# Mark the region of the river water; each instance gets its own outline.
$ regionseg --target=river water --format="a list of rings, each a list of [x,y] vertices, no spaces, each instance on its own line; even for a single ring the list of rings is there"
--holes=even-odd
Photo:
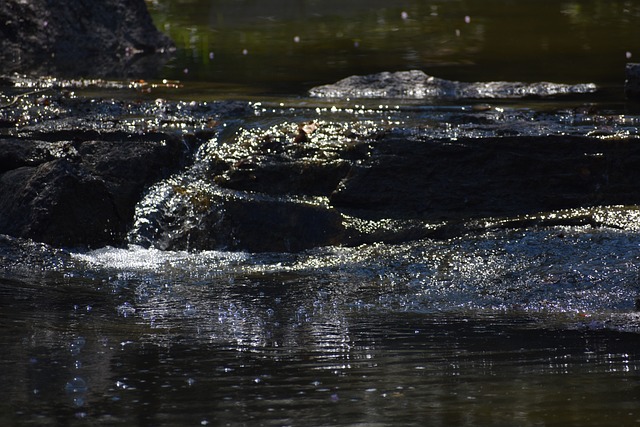
[[[443,239],[426,239],[400,244],[371,243],[355,247],[323,247],[295,253],[257,253],[226,251],[165,251],[137,246],[88,250],[60,249],[0,235],[0,309],[0,425],[202,426],[211,425],[331,425],[360,426],[405,425],[464,426],[631,425],[640,423],[640,314],[635,310],[640,292],[640,210],[634,206],[594,208],[609,226],[567,225],[486,228]],[[205,101],[236,99],[253,101],[254,115],[234,125],[240,136],[303,120],[354,121],[373,129],[384,124],[413,135],[429,130],[439,137],[486,136],[502,120],[522,135],[587,134],[592,131],[609,138],[638,138],[638,108],[622,96],[625,63],[639,57],[640,6],[630,1],[441,1],[355,2],[149,1],[156,24],[175,39],[180,50],[156,78],[180,80],[180,87],[155,89],[145,97]],[[442,78],[469,81],[502,80],[595,83],[602,89],[595,94],[571,99],[498,101],[477,126],[449,122],[451,112],[472,111],[474,101],[403,100],[365,101],[310,99],[306,90],[350,75],[418,68]],[[100,96],[132,97],[130,93],[104,91]],[[588,108],[598,114],[584,117],[571,111]]]

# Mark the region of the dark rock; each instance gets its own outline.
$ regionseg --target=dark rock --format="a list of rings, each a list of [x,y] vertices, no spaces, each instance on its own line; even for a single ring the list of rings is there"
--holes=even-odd
[[[53,90],[42,97],[29,94],[0,109],[0,119],[10,123],[0,134],[0,232],[60,246],[97,246],[133,243],[165,249],[221,249],[259,251],[296,251],[323,245],[354,245],[381,241],[396,243],[423,238],[448,238],[492,227],[528,227],[558,225],[609,226],[637,230],[637,210],[610,206],[640,204],[640,154],[636,116],[601,114],[586,108],[536,113],[526,110],[491,108],[473,110],[466,107],[366,112],[385,121],[363,117],[351,121],[338,111],[313,122],[318,127],[300,139],[299,115],[283,119],[279,109],[256,122],[253,109],[245,103],[221,103],[118,101],[67,97]],[[303,128],[312,114],[304,112]]]
[[[628,63],[626,66],[625,94],[627,98],[632,99],[640,99],[640,63]]]
[[[9,234],[32,238],[55,245],[75,245],[81,243],[104,245],[113,241],[113,235],[117,231],[118,219],[115,207],[103,182],[92,177],[84,175],[76,166],[65,159],[60,159],[32,168],[20,168],[5,174],[0,178],[0,192],[4,208],[0,220],[0,228]]]
[[[332,161],[299,160],[283,162],[276,162],[263,159],[263,161],[255,161],[247,165],[238,165],[231,168],[225,173],[215,177],[215,182],[226,188],[247,191],[255,191],[275,195],[298,194],[314,196],[329,196],[351,168],[351,162],[346,160]]]
[[[510,82],[489,82],[469,83],[446,80],[430,76],[419,70],[396,72],[384,72],[370,75],[349,77],[332,84],[317,87],[310,89],[310,95],[315,97],[348,98],[448,98],[455,99],[474,98],[509,98],[542,97],[573,94],[593,93],[597,87],[593,84],[584,84],[570,85],[544,82],[532,83]]]
[[[5,0],[0,3],[0,69],[4,72],[29,72],[41,75],[51,74],[71,76],[116,76],[153,75],[164,58],[156,54],[172,50],[173,43],[155,28],[143,0],[110,0],[98,1],[76,0],[33,0],[29,1]]]
[[[161,249],[182,250],[224,249],[229,250],[244,250],[254,252],[295,252],[320,246],[337,245],[345,242],[345,230],[340,213],[329,207],[299,201],[265,197],[260,195],[245,195],[238,197],[216,194],[200,195],[194,200],[193,195],[176,211],[171,211],[169,215],[155,216],[153,223],[147,224],[146,231],[137,230],[134,242],[146,246],[152,245]],[[190,220],[194,218],[189,212],[195,203],[200,211],[195,227]]]
[[[378,143],[369,161],[353,167],[330,198],[332,206],[367,217],[418,218],[434,221],[494,216],[511,216],[586,206],[640,203],[640,192],[636,189],[640,178],[640,145],[632,141],[622,140],[614,141],[583,137],[550,136],[546,137],[514,137],[419,141],[386,137]]]
[[[316,141],[280,146],[278,155],[261,155],[259,143],[242,155],[235,151],[233,161],[225,165],[216,153],[216,166],[205,175],[190,174],[171,184],[162,184],[151,194],[147,212],[132,232],[134,243],[166,249],[224,249],[258,251],[296,251],[317,246],[340,244],[349,245],[377,242],[399,243],[424,238],[450,238],[489,227],[504,228],[563,225],[604,225],[628,229],[636,227],[634,214],[610,208],[600,211],[586,208],[607,205],[624,205],[640,203],[640,194],[635,183],[640,182],[640,146],[633,140],[607,140],[583,136],[521,136],[445,139],[415,139],[389,132],[366,141],[366,156],[351,160],[346,159],[348,151],[331,146],[331,154],[322,152],[323,143]],[[341,161],[321,161],[322,155],[343,157]],[[307,169],[301,153],[313,153],[313,159],[307,159]],[[215,146],[224,153],[224,146]],[[602,212],[614,212],[610,217]]]
[[[234,120],[247,114],[247,103],[229,102],[199,104],[193,103],[121,101],[68,97],[51,90],[46,92],[45,103],[30,95],[24,96],[14,103],[0,107],[0,119],[12,124],[0,136],[0,233],[27,238],[60,246],[82,246],[123,245],[133,224],[135,207],[149,187],[176,172],[190,162],[198,146],[216,135],[216,128],[210,124],[222,118]],[[47,88],[49,81],[45,79],[28,82],[21,79],[15,84]],[[68,85],[64,80],[55,80],[56,88]]]
[[[178,139],[167,136],[160,142],[130,140],[112,141],[49,142],[11,139],[0,140],[0,193],[0,233],[27,238],[59,246],[101,246],[109,244],[121,244],[126,233],[132,225],[134,209],[145,188],[178,168],[184,160],[183,145]]]

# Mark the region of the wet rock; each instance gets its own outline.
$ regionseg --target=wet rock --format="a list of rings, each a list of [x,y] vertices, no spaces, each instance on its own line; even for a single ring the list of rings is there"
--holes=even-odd
[[[24,86],[43,92],[24,94],[11,103],[0,106],[0,122],[6,125],[0,129],[0,234],[29,238],[59,246],[82,246],[123,245],[134,220],[135,206],[150,186],[176,172],[192,160],[198,146],[216,135],[216,124],[223,119],[232,120],[249,114],[247,103],[227,102],[202,104],[181,102],[167,102],[160,99],[151,102],[92,99],[66,95],[56,89],[81,82],[52,79],[29,80],[21,77],[7,79],[8,83],[17,85],[6,89],[9,94]],[[127,90],[126,86],[109,88]],[[90,83],[101,86],[101,80]]]
[[[79,0],[64,1],[58,0],[36,0],[30,1],[6,0],[0,3],[0,70],[5,73],[17,71],[45,75],[52,74],[72,76],[116,76],[153,75],[161,63],[167,59],[157,54],[173,49],[171,40],[156,29],[146,8],[144,0],[109,0],[94,2]]]
[[[258,194],[232,194],[216,191],[209,192],[174,186],[169,192],[164,203],[172,208],[154,214],[134,227],[132,243],[159,248],[165,250],[209,250],[213,249],[240,250],[255,252],[277,252],[298,251],[320,246],[343,244],[345,230],[340,213],[329,207],[294,199],[273,198]]]
[[[226,172],[215,177],[215,182],[226,188],[248,191],[255,191],[270,194],[299,194],[315,196],[329,196],[335,189],[339,183],[351,168],[351,164],[348,160],[336,161],[300,160],[285,162],[274,162],[264,158],[263,161],[255,161],[251,163],[235,165]]]
[[[326,126],[305,141],[295,140],[299,126],[295,124],[286,124],[262,133],[235,131],[232,138],[223,142],[215,139],[202,146],[195,164],[183,173],[153,187],[138,206],[136,220],[129,239],[132,243],[164,249],[191,250],[223,249],[256,251],[296,251],[321,246],[343,244],[353,239],[341,213],[327,204],[327,199],[354,163],[368,157],[369,146],[367,140],[353,141],[351,126]]]
[[[626,66],[625,94],[627,98],[636,100],[640,99],[640,63],[628,63]]]
[[[256,251],[296,251],[323,245],[355,245],[380,241],[397,243],[424,238],[448,238],[489,228],[514,228],[569,224],[629,228],[638,222],[636,215],[607,208],[609,217],[586,207],[640,204],[638,118],[627,115],[599,114],[588,109],[537,112],[497,108],[476,110],[464,106],[422,109],[359,109],[356,117],[346,110],[314,108],[293,113],[239,103],[209,103],[154,101],[119,101],[76,98],[49,88],[45,93],[27,94],[0,109],[0,167],[0,232],[60,246],[122,245],[128,242],[165,249],[222,249]],[[303,129],[311,122],[315,128],[311,133]]]
[[[561,225],[607,226],[631,229],[638,218],[632,214],[611,208],[600,211],[584,209],[591,206],[638,204],[640,200],[638,163],[640,159],[640,147],[634,140],[562,135],[444,138],[422,138],[395,131],[362,135],[358,141],[349,140],[344,133],[323,131],[334,126],[325,123],[314,140],[286,144],[269,139],[269,154],[263,153],[265,133],[253,133],[249,141],[242,139],[207,147],[208,155],[201,159],[211,166],[205,173],[192,171],[169,186],[163,184],[151,193],[132,234],[134,243],[166,249],[239,249],[253,251],[292,251],[333,244],[353,245],[376,242],[398,243],[425,238],[445,239],[491,228],[518,228]],[[362,147],[354,157],[350,147]]]
[[[451,81],[430,76],[419,70],[396,72],[384,72],[376,74],[361,76],[351,76],[332,84],[317,87],[310,89],[310,95],[315,97],[350,98],[443,98],[456,99],[545,97],[561,95],[591,93],[596,90],[596,86],[592,84],[584,84],[570,85],[544,82],[532,83],[510,82],[487,82],[471,83]]]
[[[23,167],[7,172],[0,177],[0,202],[3,206],[0,215],[0,229],[4,233],[21,237],[28,237],[56,245],[74,245],[83,243],[100,245],[109,244],[112,240],[111,234],[115,233],[119,222],[115,206],[103,182],[85,174],[65,158],[44,163],[36,167]]]
[[[156,140],[152,137],[110,141],[99,140],[50,142],[24,139],[0,139],[0,221],[0,233],[27,238],[59,246],[101,246],[109,244],[122,244],[124,235],[132,225],[135,205],[149,185],[176,170],[184,159],[184,145],[176,138],[156,135]]]
[[[380,140],[368,161],[354,166],[329,199],[334,207],[366,217],[419,218],[432,221],[497,216],[510,216],[585,206],[640,203],[640,193],[636,188],[640,175],[636,166],[640,161],[640,145],[632,141],[609,141],[584,137],[549,136],[541,137],[466,138],[455,140],[428,140],[420,141],[391,137]]]

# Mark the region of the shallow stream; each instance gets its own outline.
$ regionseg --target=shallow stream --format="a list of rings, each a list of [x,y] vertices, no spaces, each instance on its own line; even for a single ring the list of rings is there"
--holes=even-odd
[[[86,250],[53,248],[39,243],[0,236],[0,425],[71,426],[341,425],[350,426],[414,425],[455,426],[632,425],[640,423],[640,315],[637,310],[640,293],[640,209],[636,206],[603,206],[539,215],[594,216],[600,225],[547,221],[534,226],[499,226],[501,219],[486,218],[486,225],[458,235],[393,244],[373,243],[349,247],[323,247],[297,252],[257,253],[217,250],[171,251],[137,245],[140,229],[132,229],[129,247]],[[77,97],[155,102],[152,119],[141,112],[121,117],[134,131],[176,122],[175,132],[189,133],[203,125],[195,113],[218,101],[247,100],[246,115],[230,121],[196,154],[194,166],[171,179],[207,186],[197,169],[209,151],[295,130],[298,122],[313,120],[321,124],[316,141],[323,143],[354,128],[362,136],[384,129],[404,138],[480,138],[502,136],[593,135],[604,140],[638,142],[639,105],[623,98],[624,64],[639,57],[640,6],[631,1],[461,1],[338,2],[156,1],[148,2],[158,26],[177,40],[178,54],[150,83],[77,89]],[[309,98],[307,89],[351,75],[418,68],[441,78],[466,81],[508,80],[529,82],[597,83],[597,93],[570,97],[492,101],[417,99],[350,100]],[[151,189],[137,210],[138,220],[155,212],[154,196],[169,180]],[[51,114],[24,120],[55,120]]]

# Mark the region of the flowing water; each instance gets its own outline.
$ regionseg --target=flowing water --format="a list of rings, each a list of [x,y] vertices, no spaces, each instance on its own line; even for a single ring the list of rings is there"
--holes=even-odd
[[[101,425],[178,426],[235,425],[420,425],[453,426],[633,425],[640,423],[640,319],[636,300],[640,295],[640,209],[634,206],[588,208],[605,226],[553,224],[530,227],[484,227],[443,239],[425,239],[399,244],[372,243],[354,247],[324,247],[293,253],[255,253],[219,250],[171,251],[139,246],[142,224],[157,212],[163,187],[178,182],[203,188],[209,184],[198,174],[209,153],[228,141],[246,142],[306,120],[322,121],[324,130],[359,127],[361,134],[387,128],[406,138],[495,137],[507,131],[519,135],[592,135],[635,142],[638,135],[638,105],[624,100],[622,93],[624,63],[638,56],[640,6],[630,1],[454,1],[342,2],[166,1],[148,2],[157,24],[178,42],[177,56],[157,77],[180,80],[179,88],[154,87],[148,96],[120,91],[80,92],[80,96],[154,97],[203,102],[232,99],[252,100],[247,114],[200,148],[192,167],[151,189],[139,207],[129,247],[87,250],[57,249],[38,243],[0,236],[0,425]],[[331,100],[307,98],[306,92],[312,85],[329,83],[349,75],[419,68],[444,79],[471,81],[502,80],[596,83],[603,89],[588,97],[494,102],[487,111],[470,100]],[[189,112],[189,103],[177,104],[176,109]]]

